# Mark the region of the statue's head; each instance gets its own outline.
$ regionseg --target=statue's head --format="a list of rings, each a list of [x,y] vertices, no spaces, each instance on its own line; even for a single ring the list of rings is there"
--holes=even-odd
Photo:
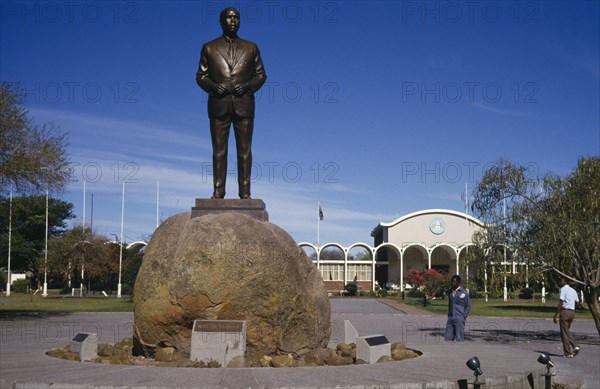
[[[222,28],[224,34],[231,37],[235,37],[240,26],[240,14],[237,9],[232,7],[228,7],[221,11],[220,16],[220,24]]]

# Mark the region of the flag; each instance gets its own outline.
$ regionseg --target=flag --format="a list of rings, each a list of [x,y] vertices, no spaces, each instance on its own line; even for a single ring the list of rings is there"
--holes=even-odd
[[[319,220],[323,220],[323,212],[320,205],[319,206]]]

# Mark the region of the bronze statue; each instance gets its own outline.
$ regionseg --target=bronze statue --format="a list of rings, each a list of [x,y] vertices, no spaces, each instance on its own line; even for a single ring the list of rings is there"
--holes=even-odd
[[[237,34],[240,24],[240,13],[234,8],[230,7],[223,10],[220,15],[220,24],[223,31],[222,36],[203,45],[200,56],[199,67],[196,76],[197,84],[208,93],[208,111],[213,151],[213,179],[214,189],[212,198],[224,198],[227,167],[227,155],[230,127],[233,123],[236,142],[239,195],[241,199],[250,199],[250,181],[252,157],[251,147],[254,124],[255,103],[254,94],[266,82],[266,75],[258,47],[255,43],[239,38]]]

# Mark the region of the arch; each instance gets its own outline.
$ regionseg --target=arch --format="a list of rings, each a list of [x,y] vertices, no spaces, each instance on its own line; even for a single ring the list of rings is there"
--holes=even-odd
[[[127,249],[130,249],[138,245],[147,246],[148,243],[144,241],[136,241],[131,243],[124,247]]]
[[[321,247],[321,248],[318,252],[318,257],[319,261],[346,261],[346,249],[338,243],[329,243]]]
[[[425,246],[415,243],[407,246],[403,249],[402,254],[402,258],[403,264],[405,268],[405,274],[412,269],[423,270],[428,267],[428,263],[429,253]]]
[[[304,252],[311,261],[316,262],[318,256],[317,251],[317,247],[307,242],[303,242],[298,245]]]
[[[373,250],[368,246],[361,243],[351,245],[347,252],[348,261],[367,261],[372,262],[373,258]]]
[[[402,250],[397,246],[391,243],[384,243],[375,248],[375,262],[376,266],[375,271],[375,276],[379,284],[387,289],[398,289],[402,282],[402,263],[401,256]]]
[[[453,274],[456,270],[457,266],[457,256],[455,248],[449,245],[445,244],[439,244],[432,248],[430,253],[431,263],[431,268],[439,271],[443,273]]]

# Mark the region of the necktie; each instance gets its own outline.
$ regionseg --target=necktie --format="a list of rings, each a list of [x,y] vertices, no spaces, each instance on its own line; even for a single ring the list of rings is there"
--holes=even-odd
[[[228,40],[229,45],[228,50],[228,55],[231,62],[233,62],[234,58],[234,41],[231,39]]]

